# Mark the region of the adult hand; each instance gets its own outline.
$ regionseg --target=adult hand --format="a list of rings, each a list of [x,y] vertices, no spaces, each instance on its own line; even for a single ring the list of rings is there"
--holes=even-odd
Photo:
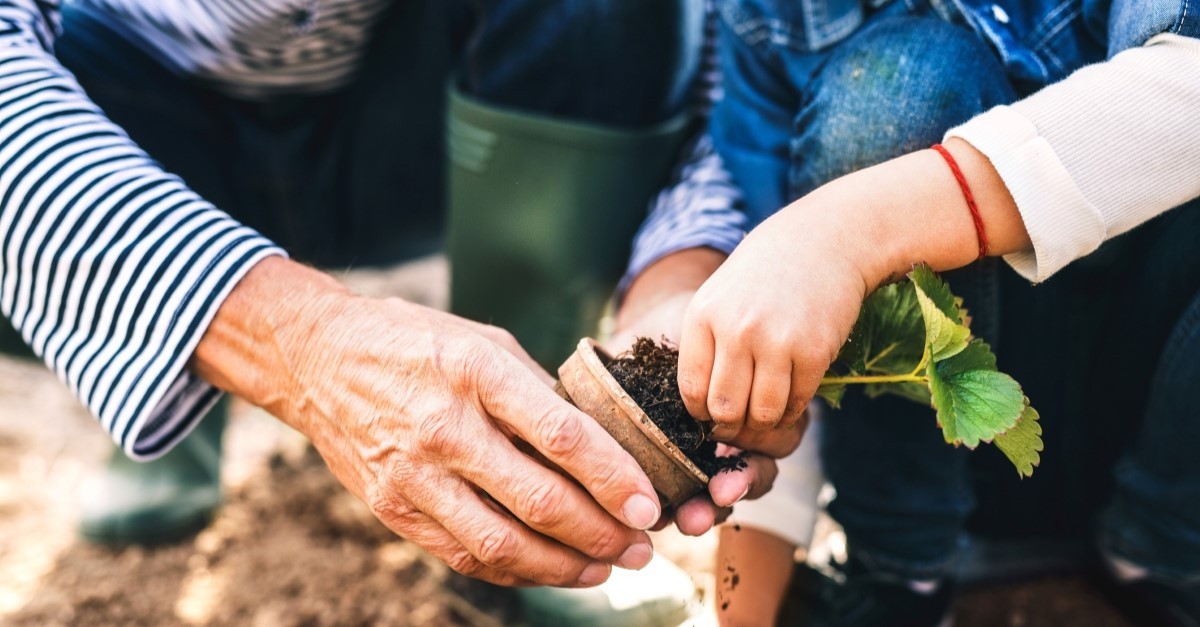
[[[606,347],[612,354],[618,354],[630,348],[637,337],[662,338],[678,338],[685,314],[699,285],[716,270],[725,259],[724,254],[708,249],[691,249],[669,255],[647,268],[631,285],[618,313],[616,333]],[[729,439],[732,446],[720,446],[718,455],[731,455],[743,450],[750,452],[745,468],[718,474],[710,480],[708,492],[691,499],[663,518],[655,528],[661,528],[673,521],[685,535],[701,535],[726,518],[737,501],[757,498],[769,491],[777,472],[775,460],[791,453],[799,444],[804,428],[800,427],[772,434],[744,431]]]
[[[506,332],[402,301],[367,299],[348,293],[327,276],[282,259],[267,259],[256,266],[231,293],[197,349],[193,364],[201,376],[254,402],[309,436],[337,478],[393,531],[417,543],[459,572],[505,585],[591,586],[606,580],[612,564],[639,569],[651,559],[652,548],[645,532],[661,515],[653,487],[632,458],[591,419],[555,396],[542,373]],[[570,478],[536,462],[513,444],[525,441]]]
[[[763,432],[794,426],[849,334],[867,294],[889,278],[898,277],[922,260],[938,271],[960,267],[974,260],[979,250],[974,224],[954,175],[937,153],[926,149],[835,180],[775,214],[750,233],[732,255],[697,292],[687,312],[680,341],[680,388],[686,405],[695,417],[716,422],[713,433],[717,439],[735,439],[745,429]],[[987,158],[961,139],[946,142],[975,194],[994,256],[1028,248],[1031,244],[1011,196]]]

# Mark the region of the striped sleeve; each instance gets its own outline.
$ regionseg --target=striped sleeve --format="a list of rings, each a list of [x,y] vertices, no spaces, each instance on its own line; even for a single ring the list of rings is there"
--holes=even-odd
[[[679,166],[665,188],[651,201],[648,215],[635,237],[630,263],[618,286],[618,302],[634,279],[649,266],[666,255],[690,248],[712,248],[728,254],[740,243],[745,233],[746,217],[741,209],[742,195],[714,148],[711,138],[705,128],[686,145],[681,155]],[[722,98],[723,89],[716,45],[716,12],[710,0],[705,26],[701,66],[694,83],[694,108],[699,116],[707,118],[714,104]]]
[[[706,133],[698,136],[688,146],[683,161],[672,180],[651,203],[650,213],[635,236],[630,263],[618,286],[618,299],[622,296],[636,277],[649,266],[666,255],[686,249],[708,247],[729,254],[742,241],[747,216],[740,210],[741,194],[714,148],[710,136]]]
[[[228,292],[257,261],[283,252],[254,231],[238,223],[189,190],[179,178],[165,172],[85,97],[75,79],[49,54],[56,7],[39,0],[0,0],[0,295],[0,308],[28,343],[133,458],[148,459],[161,455],[185,435],[221,393],[186,370],[187,360]]]

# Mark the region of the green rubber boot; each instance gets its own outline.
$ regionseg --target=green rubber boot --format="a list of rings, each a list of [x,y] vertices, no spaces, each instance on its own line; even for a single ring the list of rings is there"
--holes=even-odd
[[[510,330],[525,349],[551,372],[571,353],[580,337],[592,335],[628,259],[631,240],[645,216],[650,198],[665,184],[689,129],[687,115],[650,128],[632,130],[561,121],[488,106],[452,90],[449,100],[448,129],[449,178],[447,247],[451,265],[451,311],[460,315]],[[676,625],[691,614],[695,591],[686,575],[664,576],[675,567],[658,557],[643,572],[616,571],[608,583],[590,590],[535,588],[519,590],[526,622],[532,627],[563,625],[596,627]]]
[[[552,371],[569,355],[580,337],[592,335],[628,259],[631,240],[646,214],[649,200],[665,183],[690,126],[687,114],[646,129],[626,129],[562,121],[485,105],[451,89],[448,122],[449,183],[447,248],[451,264],[451,309],[455,314],[507,328],[535,359]]]
[[[101,473],[85,485],[81,498],[81,535],[87,542],[110,545],[148,545],[175,542],[197,532],[209,523],[222,499],[220,472],[222,438],[228,415],[228,402],[222,399],[202,420],[194,431],[163,457],[147,463],[134,462],[117,449]]]

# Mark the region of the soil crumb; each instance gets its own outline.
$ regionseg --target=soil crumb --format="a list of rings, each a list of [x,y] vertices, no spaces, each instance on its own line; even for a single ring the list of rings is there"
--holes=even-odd
[[[639,337],[631,350],[618,356],[606,365],[609,372],[651,419],[700,470],[711,477],[721,472],[746,468],[745,453],[721,457],[716,456],[716,442],[707,438],[709,429],[706,423],[697,420],[688,413],[678,388],[678,349],[665,339],[659,344],[648,338]]]

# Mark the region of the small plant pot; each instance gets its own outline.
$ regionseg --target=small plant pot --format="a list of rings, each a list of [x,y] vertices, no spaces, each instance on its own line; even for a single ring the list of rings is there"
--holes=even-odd
[[[632,455],[647,475],[663,501],[673,506],[678,505],[705,489],[710,478],[687,458],[671,440],[661,431],[607,370],[606,364],[613,359],[593,340],[584,337],[579,343],[576,350],[559,368],[558,393],[582,411],[593,417],[622,447]]]

